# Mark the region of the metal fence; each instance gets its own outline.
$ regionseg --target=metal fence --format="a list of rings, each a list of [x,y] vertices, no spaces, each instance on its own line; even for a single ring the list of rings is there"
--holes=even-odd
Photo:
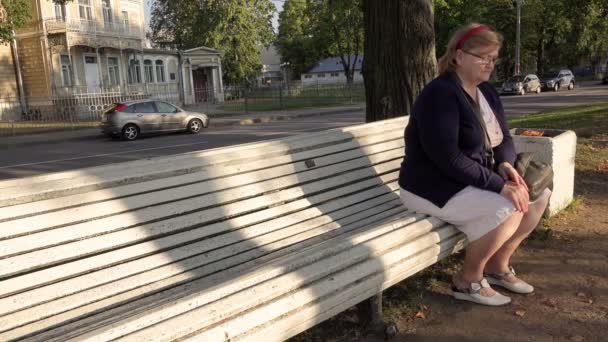
[[[56,95],[48,97],[27,97],[23,107],[18,97],[0,97],[0,136],[15,135],[57,130],[97,127],[102,114],[112,103],[144,99],[159,99],[181,106],[177,84],[150,84],[148,85],[134,85],[124,88],[119,87],[100,89],[92,89],[85,87],[75,87],[55,90]],[[188,104],[185,108],[204,112],[210,115],[224,115],[315,107],[345,105],[365,101],[365,93],[363,84],[322,84],[304,87],[300,84],[286,84],[279,87],[250,88],[237,86],[226,86],[220,93],[212,88],[196,88],[184,94]]]
[[[321,107],[352,104],[365,101],[365,90],[362,83],[356,83],[354,84],[320,84],[309,86],[304,86],[300,84],[283,85],[279,87],[264,87],[251,89],[240,87],[226,87],[223,92],[224,102],[216,107],[218,110],[241,113],[285,110],[310,107]]]

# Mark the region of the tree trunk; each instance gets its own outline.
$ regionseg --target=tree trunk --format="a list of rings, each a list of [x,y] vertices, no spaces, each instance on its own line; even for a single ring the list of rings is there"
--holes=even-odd
[[[434,22],[434,0],[364,0],[365,43],[364,47],[365,55],[363,72],[366,94],[366,121],[371,122],[406,115],[410,113],[414,101],[423,87],[435,77],[437,70],[435,51]]]
[[[535,71],[539,74],[543,74],[545,70],[544,71],[545,59],[545,27],[543,22],[541,29],[539,33],[539,36],[537,44],[537,54],[536,58],[537,60],[537,71]]]

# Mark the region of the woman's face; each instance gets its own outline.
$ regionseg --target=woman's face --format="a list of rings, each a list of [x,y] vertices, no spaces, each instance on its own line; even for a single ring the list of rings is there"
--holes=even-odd
[[[457,50],[457,54],[456,58],[457,64],[457,70],[468,80],[478,84],[489,80],[494,68],[498,61],[499,47],[495,46],[487,46],[485,47],[481,47],[471,48],[470,50],[462,49]]]

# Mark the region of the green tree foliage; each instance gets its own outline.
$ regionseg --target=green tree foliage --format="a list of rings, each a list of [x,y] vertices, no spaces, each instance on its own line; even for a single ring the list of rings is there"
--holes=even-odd
[[[278,33],[275,45],[281,57],[283,62],[289,63],[289,67],[292,72],[294,77],[299,78],[301,74],[314,65],[320,59],[320,55],[317,51],[314,32],[315,21],[314,16],[309,13],[311,9],[307,0],[288,0],[285,3],[278,19],[279,24]]]
[[[30,14],[30,1],[26,0],[0,0],[0,10],[2,14],[2,18],[0,18],[0,43],[6,44],[13,38],[13,30],[23,27],[28,23],[31,17]]]
[[[276,44],[284,62],[290,63],[296,77],[315,64],[320,58],[339,56],[348,81],[352,81],[358,57],[352,57],[362,53],[364,45],[363,13],[361,0],[287,0],[279,19],[279,31]]]
[[[532,71],[541,72],[560,67],[573,67],[582,64],[596,65],[608,59],[608,0],[525,0],[522,10],[521,27],[521,60],[523,72]],[[498,67],[499,79],[512,74],[514,70],[516,31],[516,9],[514,0],[437,0],[435,23],[438,56],[442,55],[450,35],[458,27],[470,22],[479,22],[491,25],[504,35],[505,41],[501,53],[502,63]]]
[[[157,0],[152,7],[151,30],[151,39],[157,46],[184,49],[205,46],[217,49],[222,52],[224,75],[225,83],[240,84],[253,84],[257,76],[261,71],[260,52],[261,47],[269,45],[274,37],[271,20],[276,9],[270,0]]]

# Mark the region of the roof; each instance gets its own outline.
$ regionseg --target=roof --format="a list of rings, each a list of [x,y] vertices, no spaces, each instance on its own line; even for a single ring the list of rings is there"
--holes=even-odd
[[[202,46],[199,47],[190,49],[183,51],[186,53],[193,53],[197,52],[214,54],[218,54],[222,53],[218,50]]]
[[[313,68],[306,73],[321,73],[336,72],[340,72],[344,71],[340,57],[331,57],[322,60]],[[362,55],[358,55],[357,62],[355,69],[356,71],[361,70],[364,56]],[[351,55],[351,64],[354,59],[356,55]]]

